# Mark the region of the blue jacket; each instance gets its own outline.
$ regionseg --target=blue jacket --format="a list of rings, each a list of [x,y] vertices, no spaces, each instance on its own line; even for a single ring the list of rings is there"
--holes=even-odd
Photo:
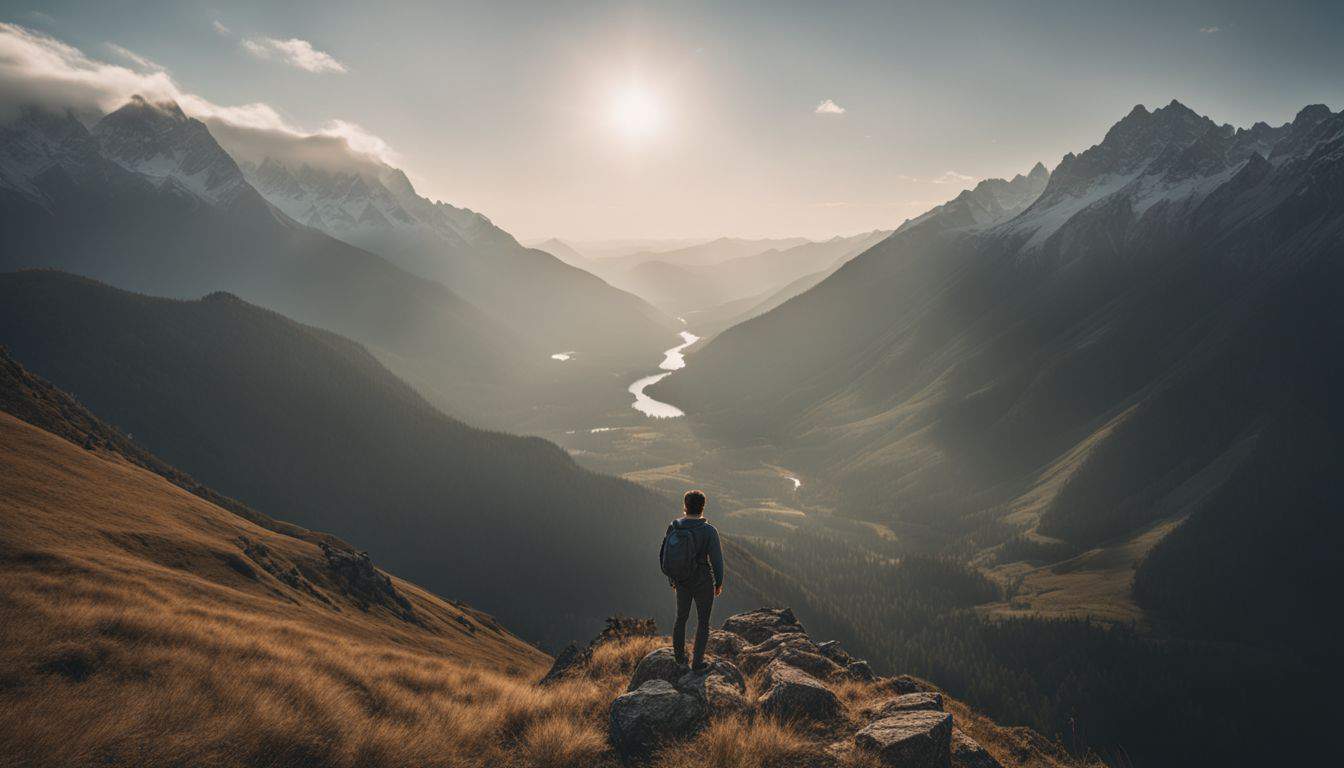
[[[690,530],[696,542],[697,548],[697,559],[712,571],[714,586],[721,586],[723,582],[724,570],[720,540],[716,528],[703,518],[681,517],[671,522],[672,527]],[[662,557],[662,549],[660,545],[660,562]]]

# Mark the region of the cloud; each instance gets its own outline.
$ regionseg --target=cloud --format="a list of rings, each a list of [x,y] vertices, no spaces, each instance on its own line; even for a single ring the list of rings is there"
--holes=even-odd
[[[1218,33],[1222,30],[1219,26],[1214,25],[1212,26],[1207,26],[1201,27],[1199,31],[1204,34],[1214,34]]]
[[[310,42],[296,38],[284,40],[265,37],[244,39],[241,44],[248,53],[260,59],[277,59],[300,69],[313,73],[346,73],[346,66],[327,53],[315,49]]]
[[[115,43],[108,42],[105,45],[112,53],[136,65],[141,69],[153,72],[163,71],[165,68],[157,63],[137,53]]]
[[[216,33],[222,36],[229,36],[231,32],[230,28],[217,19],[212,21],[212,27]]]
[[[257,162],[268,154],[290,160],[297,159],[314,164],[341,165],[375,162],[395,164],[396,155],[385,141],[351,121],[333,119],[318,129],[306,129],[289,122],[276,108],[262,102],[223,106],[181,88],[165,70],[143,71],[94,59],[74,47],[45,34],[18,25],[0,22],[0,118],[10,117],[21,106],[35,106],[61,110],[70,109],[90,121],[125,104],[133,94],[154,102],[176,101],[185,113],[206,123],[217,140],[238,159]]]
[[[48,14],[37,10],[30,10],[24,16],[31,21],[48,26],[57,24],[55,18]]]
[[[959,173],[952,170],[948,170],[937,176],[930,178],[919,177],[905,174],[897,174],[896,178],[903,181],[919,183],[946,184],[967,184],[978,181],[980,177]]]
[[[826,99],[818,104],[814,109],[814,114],[823,115],[840,115],[845,113],[846,109],[837,104],[832,99]]]
[[[977,181],[979,177],[959,173],[949,169],[937,177],[929,180],[933,184],[963,184]]]

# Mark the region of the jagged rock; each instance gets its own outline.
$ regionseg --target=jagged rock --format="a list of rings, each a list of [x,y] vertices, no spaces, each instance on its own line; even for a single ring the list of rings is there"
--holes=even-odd
[[[762,608],[756,610],[731,616],[723,624],[722,630],[741,636],[750,643],[756,644],[782,632],[805,632],[790,608]]]
[[[537,684],[544,686],[553,684],[570,675],[586,658],[575,643],[570,643],[557,655],[551,668]]]
[[[707,662],[707,668],[700,671],[686,670],[673,684],[681,690],[687,690],[697,686],[700,678],[718,677],[726,684],[735,688],[741,693],[745,694],[746,690],[745,678],[739,669],[729,661],[721,659],[712,659]]]
[[[907,675],[901,675],[896,677],[887,678],[883,680],[882,687],[891,692],[897,694],[917,693],[926,690],[926,686],[914,678]]]
[[[686,664],[677,661],[671,648],[665,647],[654,650],[641,659],[637,666],[627,687],[627,691],[634,691],[650,680],[663,680],[674,686],[680,677],[687,672],[689,668]]]
[[[767,668],[766,677],[767,690],[760,697],[758,703],[762,711],[772,716],[785,720],[828,721],[837,717],[841,710],[840,702],[833,692],[817,679],[801,670],[776,661]]]
[[[736,715],[744,717],[750,717],[754,708],[745,695],[745,683],[738,670],[726,661],[718,660],[708,669],[700,672],[690,671],[683,675],[676,684],[677,690],[695,695],[705,702],[708,716],[712,719]]]
[[[952,764],[958,768],[1002,768],[1001,764],[981,746],[958,728],[953,727],[950,747]]]
[[[706,651],[714,655],[731,660],[735,660],[743,648],[747,646],[747,641],[738,635],[721,630],[711,630]]]
[[[805,634],[796,632],[787,632],[772,637],[762,642],[744,647],[738,656],[738,665],[749,675],[763,668],[786,652],[793,651],[817,655],[816,646]]]
[[[785,649],[777,656],[775,660],[804,671],[822,680],[826,680],[842,670],[840,666],[821,655],[800,650]]]
[[[706,721],[707,706],[704,700],[692,694],[681,692],[665,680],[649,680],[636,689],[616,698],[610,707],[609,740],[620,755],[628,759],[647,756],[659,743],[669,739],[690,735],[699,729]]]
[[[371,605],[381,605],[392,610],[406,621],[419,622],[411,603],[395,589],[390,577],[375,568],[367,552],[355,552],[331,546],[326,542],[319,542],[327,564],[342,592],[366,609]]]
[[[877,675],[873,672],[869,663],[865,660],[857,660],[849,662],[845,669],[847,676],[854,680],[861,682],[872,682],[877,680]]]
[[[854,738],[857,748],[876,754],[884,764],[904,768],[946,768],[950,765],[951,739],[953,724],[951,715],[943,712],[916,711],[905,712],[878,720],[857,732]]]
[[[819,653],[837,664],[841,666],[847,666],[855,660],[840,646],[839,641],[832,640],[818,644],[817,647]]]
[[[941,694],[936,692],[919,692],[899,695],[885,700],[874,706],[864,710],[864,715],[875,720],[910,711],[942,711],[943,705]]]

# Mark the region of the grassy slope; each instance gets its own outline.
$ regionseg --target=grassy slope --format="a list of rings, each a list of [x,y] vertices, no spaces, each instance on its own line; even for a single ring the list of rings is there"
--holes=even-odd
[[[260,527],[104,450],[86,450],[6,414],[0,414],[0,634],[0,758],[24,765],[121,764],[244,764],[275,756],[290,764],[312,759],[329,764],[352,764],[407,749],[425,749],[434,719],[447,713],[426,703],[474,675],[531,677],[544,668],[545,655],[501,629],[487,616],[443,600],[396,578],[394,587],[411,602],[418,624],[376,605],[363,610],[330,578],[318,545]],[[269,561],[304,573],[312,589],[290,587],[242,554],[242,537],[266,547]]]

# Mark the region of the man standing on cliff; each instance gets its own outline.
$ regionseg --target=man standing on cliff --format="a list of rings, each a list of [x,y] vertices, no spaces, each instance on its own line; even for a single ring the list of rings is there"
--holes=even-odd
[[[685,631],[693,601],[697,612],[697,624],[692,657],[692,669],[700,671],[706,668],[704,657],[710,629],[710,619],[714,598],[722,593],[724,570],[720,541],[716,528],[703,518],[707,498],[701,490],[691,490],[684,495],[684,514],[669,525],[660,550],[660,565],[676,592],[677,610],[673,633],[673,651],[678,663],[686,664]]]

